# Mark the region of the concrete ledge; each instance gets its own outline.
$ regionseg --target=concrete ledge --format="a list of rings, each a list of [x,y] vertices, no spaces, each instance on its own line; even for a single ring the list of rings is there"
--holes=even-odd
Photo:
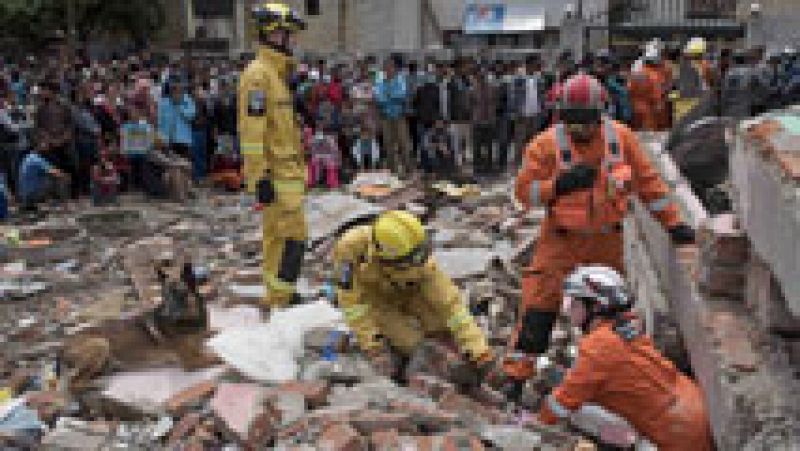
[[[800,180],[791,177],[777,157],[784,154],[799,155],[797,148],[781,149],[777,147],[793,142],[770,121],[764,121],[749,130],[743,126],[737,133],[730,163],[731,181],[733,188],[733,195],[742,227],[747,233],[755,252],[771,269],[782,289],[789,311],[800,318],[800,240]]]
[[[706,281],[709,274],[723,274],[717,270],[727,264],[743,262],[741,269],[746,272],[748,255],[746,242],[730,223],[730,218],[709,217],[688,187],[679,178],[674,182],[675,198],[681,205],[686,220],[703,230],[700,239],[702,250],[695,246],[675,248],[663,230],[639,202],[634,205],[632,216],[626,224],[626,262],[629,266],[629,277],[637,290],[637,295],[655,299],[664,296],[677,321],[689,352],[693,371],[705,394],[714,436],[719,449],[792,449],[800,440],[800,382],[794,376],[791,344],[767,333],[752,317],[745,302],[741,302],[745,289],[742,279],[736,288],[739,292],[711,298]],[[658,146],[652,145],[650,157],[659,157]],[[656,272],[659,282],[654,284],[648,272]],[[659,171],[670,166],[660,164]]]

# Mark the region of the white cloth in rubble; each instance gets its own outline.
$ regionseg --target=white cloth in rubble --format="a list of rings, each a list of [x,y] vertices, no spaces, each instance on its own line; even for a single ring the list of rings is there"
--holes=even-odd
[[[238,328],[227,328],[206,343],[222,360],[253,380],[260,382],[278,383],[297,379],[299,371],[298,359],[303,355],[303,337],[307,331],[315,328],[342,324],[342,314],[326,302],[321,301],[273,312],[268,323]]]

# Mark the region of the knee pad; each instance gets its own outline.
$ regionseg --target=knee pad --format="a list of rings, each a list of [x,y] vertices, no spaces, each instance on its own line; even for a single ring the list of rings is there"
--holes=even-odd
[[[305,241],[287,240],[284,245],[278,276],[282,281],[294,283],[299,277],[305,250]]]
[[[547,351],[549,346],[550,336],[557,317],[557,313],[532,310],[528,310],[521,319],[521,326],[516,345],[516,350],[531,354],[541,354]]]

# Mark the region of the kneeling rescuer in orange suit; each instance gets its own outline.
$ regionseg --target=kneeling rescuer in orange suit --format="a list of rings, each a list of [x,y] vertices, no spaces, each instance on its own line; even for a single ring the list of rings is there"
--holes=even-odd
[[[640,147],[633,130],[602,115],[607,96],[600,82],[590,75],[580,74],[567,80],[559,104],[559,122],[535,138],[526,149],[524,164],[516,179],[515,192],[517,199],[526,207],[543,207],[547,210],[531,265],[524,269],[522,299],[517,327],[509,345],[509,352],[503,364],[505,374],[513,380],[523,381],[533,375],[535,357],[548,349],[550,335],[561,304],[561,289],[565,276],[581,264],[602,264],[621,272],[623,268],[622,224],[628,209],[630,196],[637,195],[655,217],[668,231],[676,244],[694,243],[694,230],[681,222],[676,204],[669,197],[670,191]]]
[[[564,282],[564,309],[568,312],[571,324],[582,329],[584,333],[579,342],[576,364],[566,372],[564,379],[542,403],[539,419],[546,424],[556,423],[559,419],[578,418],[583,415],[592,415],[596,410],[592,406],[611,412],[627,420],[634,429],[658,447],[659,451],[709,451],[714,449],[708,415],[702,391],[696,383],[678,371],[674,365],[657,351],[651,339],[641,333],[629,311],[633,303],[621,276],[611,268],[600,266],[587,266],[576,269]]]

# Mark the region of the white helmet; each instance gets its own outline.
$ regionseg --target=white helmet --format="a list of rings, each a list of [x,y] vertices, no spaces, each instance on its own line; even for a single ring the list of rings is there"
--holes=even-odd
[[[584,302],[590,310],[590,314],[605,316],[609,316],[629,310],[632,304],[632,300],[628,293],[625,281],[621,275],[613,269],[604,266],[595,265],[579,267],[564,280],[563,293],[564,297]]]

